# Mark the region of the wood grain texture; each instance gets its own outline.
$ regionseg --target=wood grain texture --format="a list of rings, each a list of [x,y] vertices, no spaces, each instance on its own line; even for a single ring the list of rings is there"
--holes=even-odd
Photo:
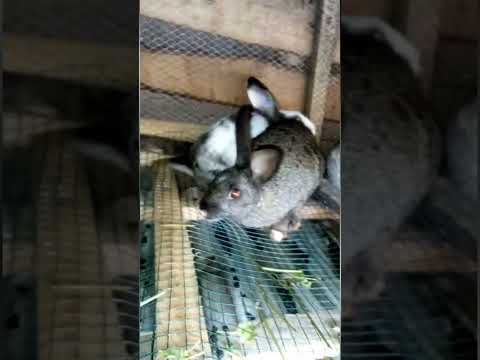
[[[204,125],[165,121],[154,119],[140,118],[140,134],[165,138],[173,140],[193,143],[200,135],[206,131],[208,127]]]
[[[267,85],[274,94],[282,109],[304,111],[306,98],[307,77],[300,72],[283,69],[267,63],[263,63],[253,59],[233,59],[154,53],[141,50],[141,80],[142,84],[152,89],[219,104],[225,108],[232,106],[240,106],[248,101],[245,88],[246,79],[250,76],[256,76]],[[326,98],[325,117],[340,120],[340,94],[339,79],[333,75],[326,90]],[[141,100],[145,109],[154,105]],[[181,102],[185,104],[189,101],[185,99]],[[157,105],[158,113],[162,109]],[[226,113],[222,110],[221,114]],[[151,112],[147,115],[151,116]]]
[[[477,0],[442,0],[443,5],[441,11],[441,23],[440,32],[442,36],[454,37],[463,39],[476,40],[478,39],[479,29],[479,7]]]
[[[78,41],[57,40],[49,38],[6,34],[3,40],[3,66],[5,71],[30,75],[37,75],[48,78],[67,80],[73,80],[88,84],[115,88],[130,89],[138,84],[138,75],[136,67],[131,66],[137,62],[138,54],[135,48],[110,46]]]
[[[332,65],[335,55],[336,47],[339,41],[339,28],[338,24],[340,19],[340,3],[335,0],[327,0],[322,2],[322,10],[318,9],[315,32],[315,42],[313,47],[312,72],[309,78],[308,87],[306,97],[306,111],[311,120],[321,129],[323,125],[323,120],[326,113],[328,98],[330,92],[329,87],[331,76]],[[329,110],[335,111],[335,106],[330,106]],[[318,131],[318,137],[321,138],[321,131]]]
[[[306,83],[305,75],[297,71],[291,71],[279,68],[267,63],[263,63],[252,59],[240,59],[214,58],[202,56],[177,55],[154,53],[141,50],[141,83],[152,88],[219,103],[241,105],[248,101],[245,87],[248,76],[256,76],[270,88],[275,95],[281,108],[303,110],[304,106]]]
[[[287,0],[266,0],[262,1],[250,0],[237,1],[231,0],[142,0],[140,4],[140,14],[146,16],[160,19],[195,29],[225,36],[248,43],[257,44],[290,51],[304,55],[310,54],[312,46],[313,33],[312,28],[315,4],[311,4],[302,0],[291,1]]]
[[[154,351],[165,350],[169,348],[178,348],[189,350],[200,342],[205,344],[208,340],[197,280],[192,249],[182,214],[181,201],[179,191],[176,180],[166,161],[157,162],[157,176],[155,180],[155,204],[151,219],[155,224],[155,274],[156,288],[160,291],[165,291],[165,295],[156,300],[156,323]],[[159,352],[153,357],[160,360],[164,359]],[[209,354],[208,345],[204,345],[205,356]],[[198,346],[196,354],[202,348]]]

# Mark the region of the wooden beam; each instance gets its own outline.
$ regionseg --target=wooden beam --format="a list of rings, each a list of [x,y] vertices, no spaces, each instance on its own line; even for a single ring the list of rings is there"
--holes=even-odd
[[[237,106],[214,103],[199,100],[183,96],[157,91],[142,89],[140,93],[140,109],[141,117],[146,118],[159,118],[162,120],[195,124],[209,125],[220,119],[221,117],[233,114],[238,110]]]
[[[165,161],[159,161],[157,165],[157,176],[155,182],[155,205],[150,220],[154,222],[155,244],[155,265],[153,274],[158,291],[164,291],[165,295],[156,300],[156,325],[154,347],[155,352],[172,348],[178,348],[189,350],[202,341],[206,357],[211,352],[205,344],[208,340],[195,269],[194,259],[190,242],[183,217],[179,191],[175,177]],[[162,359],[160,353],[155,353],[153,359]],[[201,350],[202,346],[196,349]]]
[[[305,96],[306,78],[304,74],[298,71],[294,71],[278,68],[271,64],[265,63],[252,59],[243,58],[239,59],[217,58],[202,56],[179,55],[154,53],[142,49],[141,54],[141,82],[152,88],[219,103],[240,105],[248,102],[246,91],[246,81],[249,76],[256,76],[268,86],[276,96],[281,108],[290,109],[303,109]]]
[[[326,107],[329,91],[330,77],[332,64],[335,54],[335,50],[339,41],[340,2],[336,0],[327,0],[317,4],[316,34],[313,53],[314,65],[312,77],[308,87],[306,111],[311,120],[316,124],[318,129],[321,130],[326,111]],[[333,98],[340,99],[339,89],[332,89],[332,93]],[[321,139],[321,131],[318,131],[318,138]],[[338,114],[331,117],[340,117]],[[335,112],[335,108],[330,110]]]
[[[305,1],[271,0],[258,1],[254,0],[220,0],[216,1],[204,0],[179,1],[171,0],[141,0],[140,5],[140,14],[146,16],[159,19],[199,30],[232,38],[247,43],[256,44],[294,52],[303,55],[307,55],[311,53],[313,34],[311,29],[314,19],[314,4]]]
[[[138,59],[138,53],[136,48],[108,46],[110,45],[78,41],[58,40],[51,38],[19,35],[6,33],[3,40],[3,63],[4,71],[29,75],[33,75],[62,80],[72,80],[88,84],[129,90],[138,85],[138,75],[136,66]]]
[[[466,39],[474,41],[478,41],[478,29],[479,9],[477,0],[442,0],[443,5],[441,11],[440,32],[442,36]]]
[[[306,75],[298,71],[279,68],[271,64],[245,58],[235,59],[156,53],[142,50],[140,59],[141,65],[141,83],[150,88],[165,92],[210,102],[232,106],[239,106],[248,102],[245,86],[248,76],[256,76],[268,86],[274,94],[282,109],[304,111],[306,95],[307,80]],[[340,119],[340,105],[339,80],[336,76],[329,82],[330,67],[329,67],[324,95],[329,100],[323,99],[327,103],[326,116],[332,119]]]
[[[204,125],[183,123],[158,120],[156,119],[140,118],[140,134],[165,138],[185,142],[195,142],[198,137],[207,130],[208,127]]]
[[[167,121],[195,124],[210,125],[217,121],[222,117],[234,114],[238,109],[238,105],[233,105],[223,104],[200,100],[176,94],[170,94],[165,92],[143,89],[140,93],[140,113],[142,118],[155,118]],[[339,121],[341,116],[340,79],[336,76],[332,76],[330,80],[327,96],[327,100],[325,112],[325,117],[331,121]]]

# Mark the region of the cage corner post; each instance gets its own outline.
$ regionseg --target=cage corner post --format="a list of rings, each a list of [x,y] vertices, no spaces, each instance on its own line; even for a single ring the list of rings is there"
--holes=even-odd
[[[311,62],[312,70],[312,76],[307,85],[306,111],[308,115],[317,126],[318,130],[317,138],[321,138],[323,123],[326,110],[327,99],[331,70],[337,44],[339,40],[339,31],[340,1],[336,0],[323,0],[317,2],[315,21],[315,31]]]

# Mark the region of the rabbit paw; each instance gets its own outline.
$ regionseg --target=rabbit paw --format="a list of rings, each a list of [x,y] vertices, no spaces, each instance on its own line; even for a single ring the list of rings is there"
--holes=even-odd
[[[279,230],[275,229],[271,229],[270,234],[271,239],[277,242],[281,242],[285,237],[286,239],[286,234],[283,232]]]

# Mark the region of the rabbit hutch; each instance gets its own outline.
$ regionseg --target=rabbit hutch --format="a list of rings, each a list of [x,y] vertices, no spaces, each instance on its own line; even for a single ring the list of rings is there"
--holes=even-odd
[[[216,121],[237,111],[240,106],[247,103],[246,81],[252,75],[267,85],[278,101],[281,109],[302,111],[315,123],[322,152],[326,154],[339,142],[340,128],[339,0],[313,1],[293,0],[271,1],[195,0],[191,1],[141,0],[140,5],[140,144],[141,234],[140,287],[140,359],[290,359],[299,356],[305,359],[339,358],[340,309],[338,212],[326,209],[313,197],[301,210],[302,226],[281,243],[273,242],[266,232],[243,227],[231,221],[207,222],[201,217],[192,187],[192,180],[168,166],[169,159],[182,154]]]
[[[378,298],[360,306],[356,315],[342,321],[342,359],[472,359],[477,357],[476,330],[477,313],[476,274],[478,269],[474,224],[466,225],[463,209],[467,208],[468,200],[460,196],[461,186],[443,187],[440,196],[432,190],[432,198],[441,213],[448,213],[454,223],[460,224],[447,231],[445,218],[435,225],[426,220],[432,213],[431,208],[421,208],[382,251],[387,268],[385,289]],[[469,0],[453,1],[404,1],[374,0],[370,1],[344,0],[342,4],[341,15],[374,16],[382,19],[404,34],[419,51],[424,72],[425,89],[431,101],[433,114],[442,133],[446,134],[460,110],[477,96],[478,12],[478,2]],[[454,249],[453,242],[462,242],[465,238],[469,244],[463,252]],[[451,174],[441,168],[440,175],[450,181]],[[454,204],[459,204],[454,210],[446,210]],[[447,237],[452,241],[442,241]]]

